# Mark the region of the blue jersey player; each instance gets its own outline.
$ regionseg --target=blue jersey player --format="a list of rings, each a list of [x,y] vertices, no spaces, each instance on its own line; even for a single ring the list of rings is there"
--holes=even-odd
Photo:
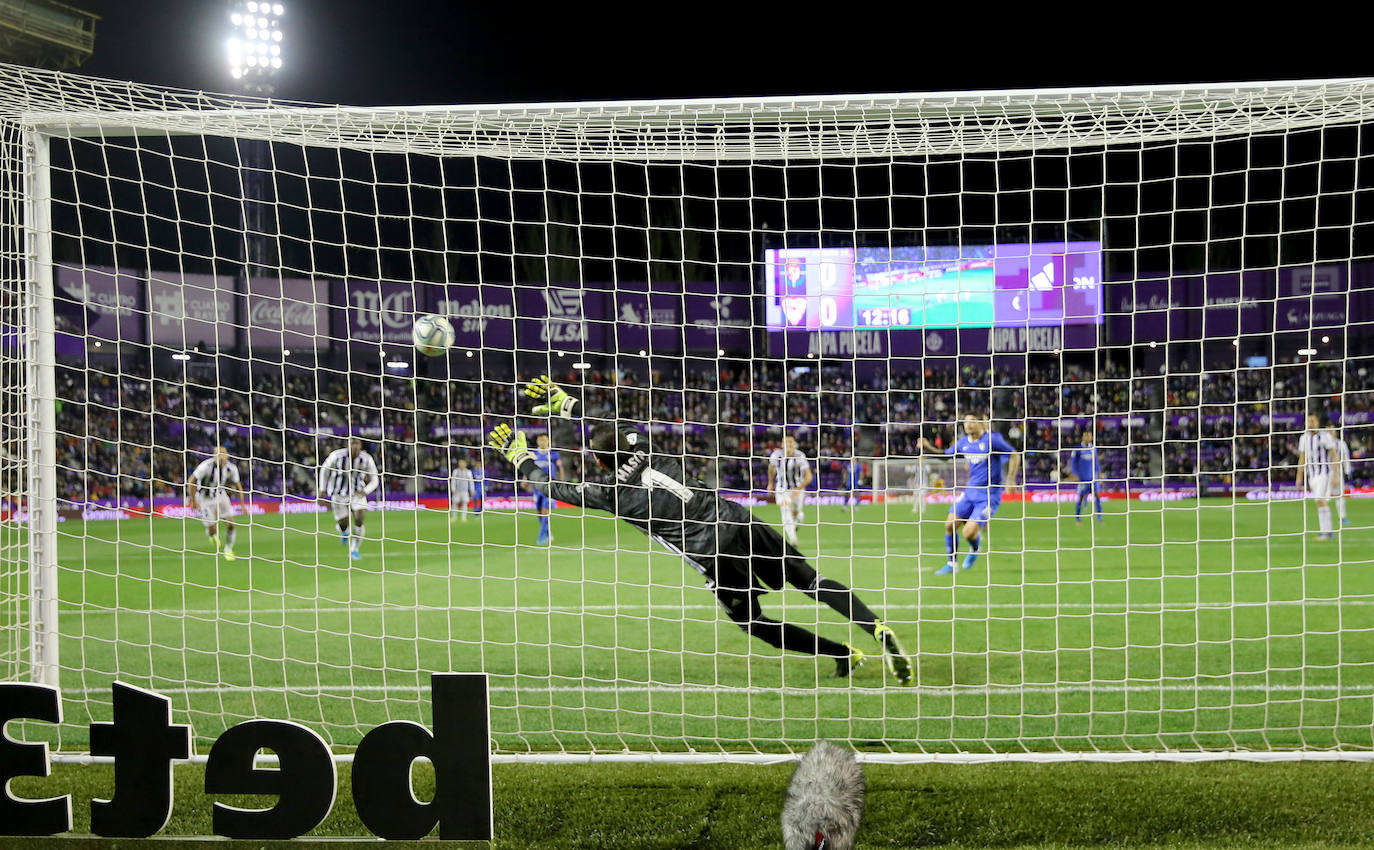
[[[956,547],[955,529],[963,522],[960,534],[969,543],[971,551],[962,562],[962,569],[971,569],[977,560],[981,546],[981,532],[1000,506],[1004,485],[1004,466],[1009,462],[1005,479],[1014,482],[1020,466],[1020,454],[1001,434],[990,430],[987,422],[971,414],[966,416],[963,425],[964,435],[945,451],[945,455],[962,455],[968,464],[968,481],[945,521],[947,562],[935,572],[939,576],[954,572]],[[923,438],[922,444],[933,452],[936,448]]]
[[[563,466],[560,453],[550,447],[549,435],[541,433],[536,439],[536,449],[534,453],[534,459],[539,468],[546,473],[550,481],[561,481]],[[537,545],[544,545],[552,542],[550,527],[550,512],[554,502],[543,491],[535,489],[535,506],[539,519],[539,534],[537,540]]]
[[[1081,523],[1082,507],[1090,494],[1094,499],[1096,521],[1102,522],[1104,518],[1098,480],[1098,462],[1096,449],[1093,443],[1093,434],[1091,429],[1086,429],[1082,435],[1080,447],[1073,449],[1070,460],[1070,471],[1078,483],[1075,516],[1076,523]]]
[[[863,464],[856,458],[851,458],[845,465],[843,472],[844,476],[845,506],[847,510],[852,510],[859,502],[858,493],[860,489],[863,470]]]

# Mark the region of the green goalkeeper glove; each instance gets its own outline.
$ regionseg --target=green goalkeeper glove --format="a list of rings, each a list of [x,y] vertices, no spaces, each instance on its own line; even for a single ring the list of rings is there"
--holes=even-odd
[[[526,396],[539,402],[532,410],[533,415],[554,415],[564,418],[572,418],[578,401],[553,382],[546,374],[530,381],[525,390]]]
[[[508,425],[498,425],[489,434],[488,445],[504,454],[507,460],[518,470],[524,461],[533,459],[535,454],[528,448],[526,436],[521,431],[515,431]]]

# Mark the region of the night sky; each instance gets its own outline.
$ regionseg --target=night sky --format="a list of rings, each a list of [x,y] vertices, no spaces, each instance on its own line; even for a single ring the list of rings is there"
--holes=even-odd
[[[356,105],[438,104],[913,91],[1289,79],[1368,75],[1372,69],[1358,28],[1293,12],[1280,17],[1258,6],[1211,11],[1196,3],[1176,9],[1156,4],[831,4],[559,4],[555,12],[527,2],[500,4],[442,0],[285,0],[286,60],[277,95],[288,99]],[[99,15],[95,54],[81,71],[94,75],[210,91],[233,90],[223,64],[228,4],[223,0],[74,0]]]

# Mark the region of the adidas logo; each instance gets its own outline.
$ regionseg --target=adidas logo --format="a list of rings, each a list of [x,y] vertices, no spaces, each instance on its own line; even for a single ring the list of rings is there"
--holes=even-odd
[[[1035,290],[1042,291],[1047,291],[1052,289],[1054,282],[1054,267],[1052,262],[1044,265],[1043,269],[1039,272],[1030,277],[1030,287]]]

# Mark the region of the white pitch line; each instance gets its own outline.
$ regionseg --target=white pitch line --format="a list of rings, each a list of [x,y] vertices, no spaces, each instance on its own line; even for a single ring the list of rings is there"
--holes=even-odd
[[[68,607],[59,611],[62,616],[132,615],[188,616],[199,617],[264,614],[289,614],[446,613],[488,613],[537,615],[635,611],[717,611],[719,606],[712,604],[654,604],[578,605],[515,607],[507,605],[477,606],[453,606],[379,605],[372,602],[346,605],[322,606],[267,606],[247,608],[195,609],[161,608],[152,610],[122,608]],[[1282,607],[1309,608],[1374,606],[1374,599],[1305,599],[1300,600],[1242,601],[1237,602],[1159,603],[1150,602],[1112,603],[1047,602],[1043,603],[897,603],[877,606],[884,611],[1009,610],[1057,610],[1134,613],[1183,612],[1198,610],[1220,610]],[[765,610],[819,610],[824,607],[810,602],[795,602],[764,606]]]
[[[1374,695],[1374,685],[1147,685],[1084,684],[926,687],[922,686],[840,687],[792,688],[693,684],[553,686],[492,686],[491,693],[536,694],[669,694],[838,696],[842,695],[923,696],[1056,696],[1078,694],[1272,692],[1294,692],[1357,696]],[[170,688],[158,686],[154,688],[160,694],[221,694],[248,693],[260,695],[283,692],[291,695],[381,693],[428,693],[430,686],[361,685],[252,686],[225,685],[219,686]],[[63,694],[84,695],[108,692],[108,687],[63,689]],[[519,706],[495,706],[500,709]]]

